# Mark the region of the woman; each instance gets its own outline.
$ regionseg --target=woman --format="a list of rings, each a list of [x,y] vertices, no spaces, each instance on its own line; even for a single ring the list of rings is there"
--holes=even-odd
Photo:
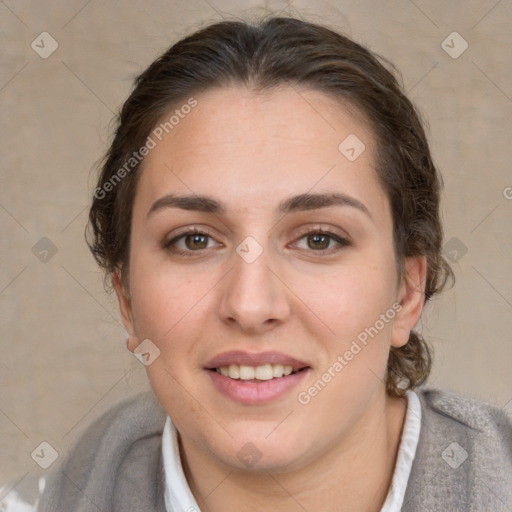
[[[262,510],[355,511],[511,510],[512,438],[511,418],[493,406],[441,390],[418,388],[428,377],[432,358],[427,344],[414,329],[425,302],[443,289],[452,272],[441,254],[442,232],[439,216],[440,177],[433,163],[420,118],[389,70],[369,50],[321,26],[289,18],[271,18],[260,23],[224,22],[212,25],[176,43],[137,79],[136,87],[122,108],[115,137],[104,163],[90,212],[91,250],[114,286],[128,338],[127,345],[146,367],[154,396],[142,395],[119,405],[92,425],[47,484],[40,510],[173,511]]]

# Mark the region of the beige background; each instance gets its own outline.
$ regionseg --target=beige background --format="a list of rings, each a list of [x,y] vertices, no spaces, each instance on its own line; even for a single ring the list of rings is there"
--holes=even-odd
[[[459,283],[434,302],[424,314],[423,329],[436,347],[436,362],[431,382],[510,408],[512,396],[512,261],[512,198],[511,147],[512,122],[512,3],[508,1],[360,1],[270,2],[222,0],[152,1],[117,1],[81,0],[53,2],[4,0],[0,2],[0,35],[2,58],[0,70],[1,174],[0,202],[1,248],[0,301],[1,312],[0,401],[0,483],[21,481],[43,472],[29,456],[39,443],[47,440],[61,455],[88,422],[120,398],[148,387],[142,365],[125,350],[125,333],[118,320],[116,305],[102,290],[102,279],[84,242],[83,234],[93,182],[92,166],[108,146],[111,119],[130,91],[133,78],[171,43],[208,22],[234,16],[248,16],[281,11],[331,25],[391,59],[402,72],[406,90],[429,120],[433,153],[445,177],[444,212],[448,250],[459,259],[453,266]],[[30,46],[42,31],[49,32],[60,46],[51,56],[44,60]],[[440,45],[455,30],[470,44],[467,50],[455,60]],[[41,262],[31,250],[42,237],[50,238],[58,252],[46,262]]]

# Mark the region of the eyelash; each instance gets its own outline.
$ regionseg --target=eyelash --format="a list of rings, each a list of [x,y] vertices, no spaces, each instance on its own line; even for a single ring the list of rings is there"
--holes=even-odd
[[[338,247],[319,250],[308,250],[308,252],[315,253],[322,255],[331,254],[351,245],[348,240],[328,230],[320,228],[315,229],[310,229],[300,234],[295,243],[309,235],[325,235],[339,244]],[[180,234],[163,244],[163,249],[175,254],[182,255],[188,257],[193,257],[197,253],[201,252],[205,249],[193,250],[184,250],[173,247],[177,242],[187,236],[196,234],[205,236],[213,239],[214,237],[206,230],[201,230],[197,228],[193,228]]]
[[[201,252],[200,250],[196,251],[178,249],[172,246],[183,238],[187,236],[196,234],[206,236],[213,239],[213,236],[205,230],[200,230],[196,228],[193,228],[178,235],[167,242],[164,243],[163,248],[164,249],[172,253],[189,257],[194,256],[194,252]]]
[[[309,229],[300,234],[294,243],[296,243],[305,237],[309,235],[323,235],[327,236],[332,240],[338,243],[338,247],[333,247],[326,249],[319,250],[305,249],[309,251],[307,252],[317,253],[321,255],[329,255],[333,253],[337,252],[350,245],[350,242],[346,239],[328,230],[323,229],[319,227],[314,229]]]

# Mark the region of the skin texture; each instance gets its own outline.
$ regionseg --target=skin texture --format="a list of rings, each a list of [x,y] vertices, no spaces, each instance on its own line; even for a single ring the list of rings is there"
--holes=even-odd
[[[422,311],[426,266],[424,256],[406,260],[407,279],[399,279],[396,268],[389,203],[375,172],[375,140],[359,113],[317,91],[282,86],[270,92],[256,93],[241,86],[212,90],[197,96],[198,105],[146,156],[134,204],[127,292],[118,273],[112,277],[132,352],[145,338],[154,342],[161,354],[147,369],[152,388],[179,431],[182,462],[189,483],[202,511],[243,510],[309,510],[338,511],[351,510],[378,511],[385,499],[392,476],[406,410],[406,401],[385,395],[386,365],[390,346],[403,346]],[[278,351],[306,362],[312,368],[298,386],[276,401],[261,405],[241,405],[218,392],[203,366],[214,356],[227,350]],[[297,393],[308,389],[347,349],[360,332],[372,325],[394,304],[402,304],[399,312],[306,406],[298,402]],[[365,205],[369,214],[346,204],[284,214],[274,213],[279,202],[295,194],[337,192],[353,197]],[[155,201],[169,193],[210,195],[226,207],[224,215],[168,207],[147,215]],[[337,148],[349,134],[356,134],[367,149],[354,161],[349,161]],[[193,227],[209,235],[198,250],[192,237],[181,239],[174,245],[192,256],[181,255],[162,245]],[[263,252],[249,264],[234,250],[249,235],[257,241]],[[249,468],[236,454],[250,441],[262,456]],[[347,246],[330,239],[329,245],[307,240],[321,228],[349,241]]]

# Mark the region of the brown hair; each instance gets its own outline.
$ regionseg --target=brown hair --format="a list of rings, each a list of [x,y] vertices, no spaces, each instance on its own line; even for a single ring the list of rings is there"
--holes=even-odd
[[[442,254],[442,229],[439,213],[441,179],[432,160],[420,116],[403,91],[402,87],[388,67],[394,69],[390,63],[350,39],[323,26],[292,18],[272,17],[256,23],[225,21],[210,25],[180,40],[156,60],[136,79],[135,88],[124,104],[117,120],[117,129],[111,146],[105,157],[89,215],[92,238],[89,245],[98,263],[109,277],[114,270],[128,266],[132,209],[140,166],[140,160],[132,160],[135,153],[146,144],[153,129],[170,110],[194,95],[209,89],[242,83],[256,92],[284,84],[304,86],[343,100],[363,113],[375,135],[377,144],[376,171],[389,199],[393,218],[395,250],[399,272],[402,276],[405,257],[424,254],[427,259],[425,301],[440,291],[453,274]],[[390,350],[386,385],[388,393],[398,396],[424,382],[429,375],[432,362],[431,349],[419,333],[412,331],[407,345]]]

